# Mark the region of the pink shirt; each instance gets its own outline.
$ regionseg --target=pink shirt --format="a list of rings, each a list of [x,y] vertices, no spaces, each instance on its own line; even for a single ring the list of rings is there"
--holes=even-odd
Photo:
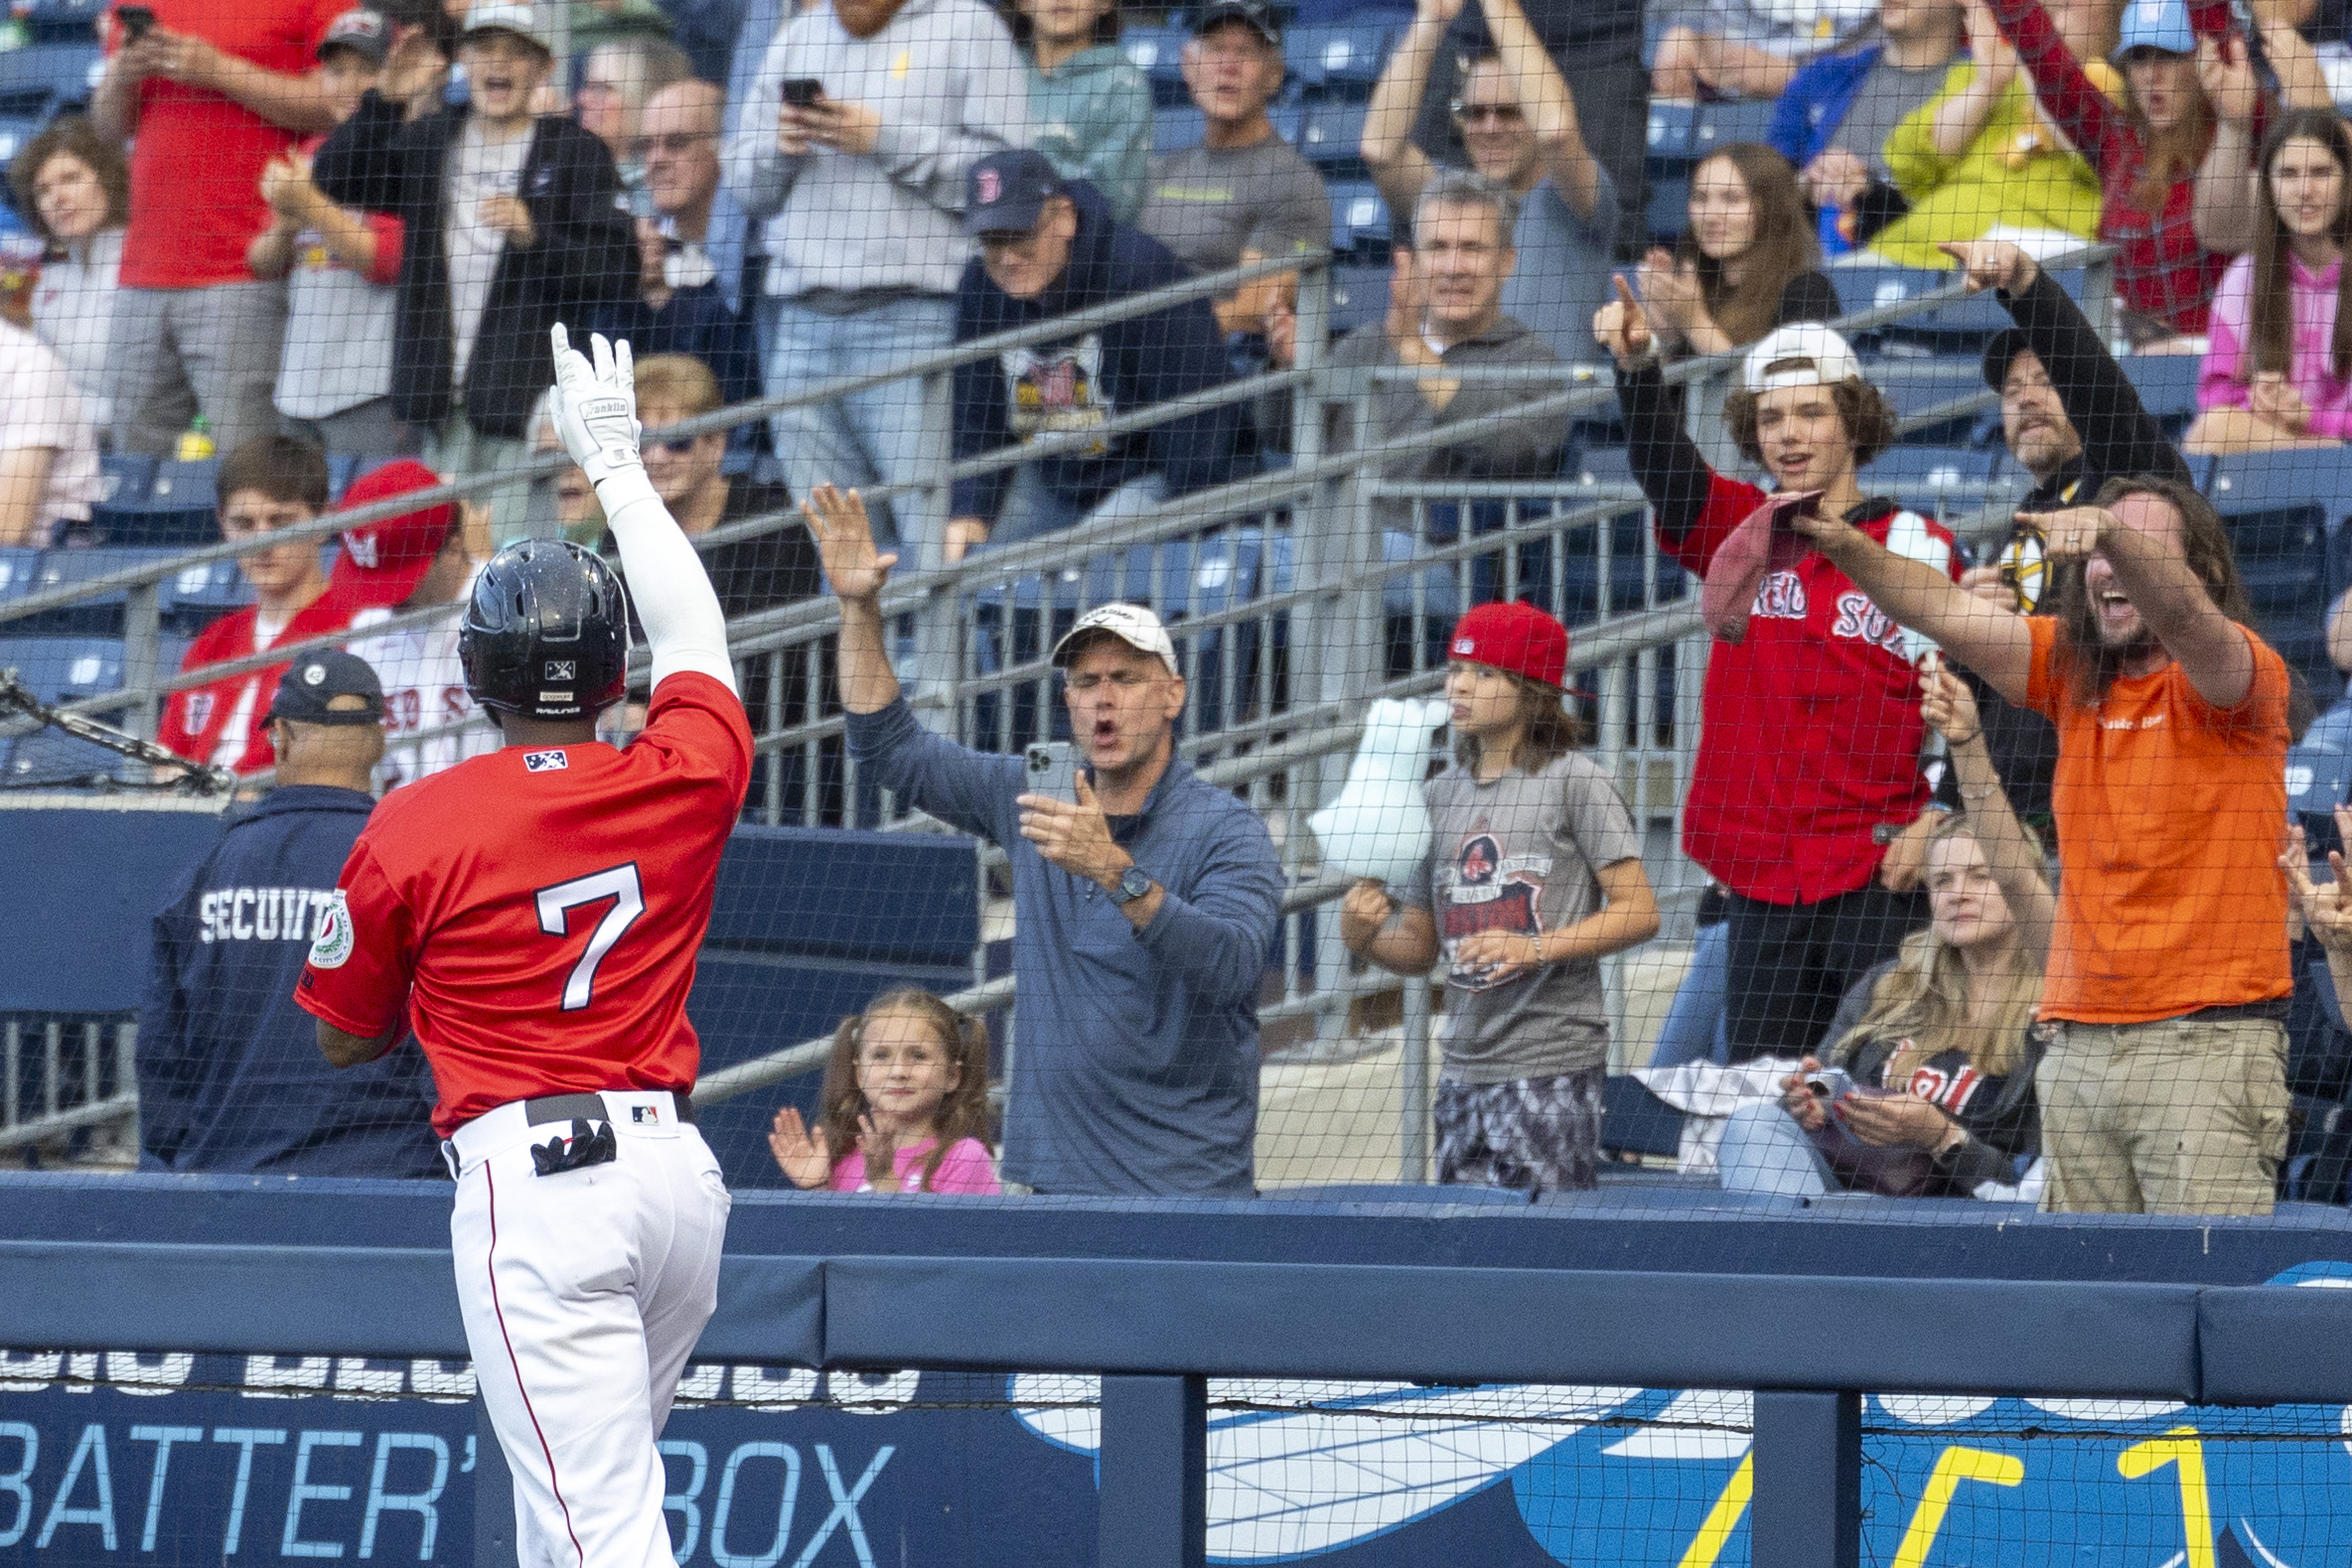
[[[902,1191],[924,1190],[935,1194],[999,1195],[1001,1191],[987,1148],[975,1138],[963,1138],[950,1146],[928,1188],[919,1188],[922,1168],[936,1142],[930,1138],[894,1151],[894,1169]],[[835,1163],[829,1189],[839,1192],[872,1192],[867,1183],[863,1154],[853,1151]]]
[[[2288,381],[2311,409],[2309,435],[2339,439],[2352,435],[2352,383],[2334,378],[2330,362],[2341,261],[2314,272],[2292,255],[2288,256],[2293,325]],[[2251,322],[2254,258],[2248,254],[2233,261],[2223,275],[2211,312],[2209,349],[2200,368],[2198,396],[2199,407],[2246,406],[2255,368]]]

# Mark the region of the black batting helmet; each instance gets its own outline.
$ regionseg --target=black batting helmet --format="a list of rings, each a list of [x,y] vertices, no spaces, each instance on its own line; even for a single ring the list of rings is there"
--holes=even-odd
[[[547,721],[591,716],[624,694],[629,640],[627,599],[621,582],[598,555],[561,539],[524,539],[504,547],[478,574],[463,623],[459,650],[468,692],[484,708]]]

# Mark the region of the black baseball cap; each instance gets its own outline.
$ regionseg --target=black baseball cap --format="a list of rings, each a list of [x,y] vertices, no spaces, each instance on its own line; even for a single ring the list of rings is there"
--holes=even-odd
[[[331,726],[355,726],[380,723],[384,714],[383,694],[377,675],[366,660],[343,650],[328,649],[307,653],[290,665],[279,683],[266,717],[271,720]],[[332,709],[334,699],[351,696],[365,698],[364,708]]]
[[[360,8],[344,12],[333,20],[316,54],[323,61],[331,49],[344,48],[352,50],[370,66],[381,68],[387,60],[390,46],[390,29],[384,17],[371,9]]]
[[[2007,372],[2013,360],[2020,353],[2029,351],[2030,347],[2022,331],[2014,326],[2002,330],[1986,346],[1982,358],[1982,373],[1986,386],[1997,393],[2003,389]]]
[[[1268,44],[1278,49],[1282,46],[1282,34],[1272,6],[1264,0],[1214,0],[1196,15],[1193,28],[1195,37],[1204,37],[1223,23],[1238,21],[1251,28]]]
[[[1036,227],[1047,200],[1064,192],[1060,180],[1044,155],[1032,149],[1016,149],[989,154],[976,161],[967,172],[964,228],[969,236],[1030,231]]]

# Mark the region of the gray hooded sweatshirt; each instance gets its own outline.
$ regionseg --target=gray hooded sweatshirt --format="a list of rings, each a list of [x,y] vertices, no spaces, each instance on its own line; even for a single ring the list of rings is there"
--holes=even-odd
[[[788,300],[820,291],[852,296],[882,292],[952,296],[972,247],[959,226],[967,169],[980,156],[1029,143],[1026,69],[1001,19],[979,0],[909,0],[880,32],[865,40],[850,37],[830,6],[792,18],[771,43],[753,91],[736,116],[728,163],[728,186],[753,219],[766,219],[767,294]],[[865,104],[883,122],[873,154],[859,157],[820,147],[797,158],[779,152],[776,133],[783,80],[815,77],[829,99]]]

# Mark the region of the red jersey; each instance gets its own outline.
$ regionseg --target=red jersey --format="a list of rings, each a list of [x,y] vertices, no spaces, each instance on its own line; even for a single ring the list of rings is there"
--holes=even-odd
[[[119,281],[127,288],[187,288],[252,280],[244,261],[247,242],[270,224],[271,215],[258,191],[265,164],[297,146],[297,134],[276,126],[223,94],[150,75],[138,86],[138,117],[129,157],[130,207]],[[161,29],[203,39],[226,54],[282,75],[305,76],[317,69],[316,51],[333,19],[349,6],[349,0],[146,0]],[[119,26],[109,28],[109,54],[120,48]]]
[[[1812,903],[1867,886],[1885,852],[1871,837],[1877,824],[1912,822],[1928,802],[1918,756],[1924,733],[1915,671],[1902,630],[1823,555],[1809,552],[1794,569],[1769,574],[1758,587],[1745,641],[1713,644],[1702,693],[1702,739],[1685,811],[1685,850],[1735,894],[1776,905]],[[1697,523],[1678,538],[1661,528],[1660,547],[1700,576],[1728,534],[1767,497],[1764,490],[1714,474]],[[1856,528],[1899,554],[1929,561],[1957,578],[1960,560],[1950,531],[1911,512],[1891,508]]]
[[[274,767],[275,758],[264,721],[277,684],[291,660],[174,693],[165,701],[157,741],[176,755],[198,763],[227,766],[241,776]],[[183,672],[259,652],[255,641],[257,610],[249,606],[212,623],[192,643],[181,664]],[[358,608],[332,589],[292,618],[270,645],[289,644],[348,628]]]
[[[715,679],[693,672],[669,675],[655,691],[648,728],[625,752],[596,741],[531,752],[512,747],[406,785],[383,798],[350,855],[324,931],[296,988],[297,1003],[335,1028],[366,1039],[382,1035],[406,1015],[431,1064],[440,1095],[432,1123],[441,1135],[506,1102],[547,1094],[608,1089],[690,1089],[698,1074],[698,1042],[685,1010],[712,906],[718,862],[748,789],[752,739],[742,703]]]

